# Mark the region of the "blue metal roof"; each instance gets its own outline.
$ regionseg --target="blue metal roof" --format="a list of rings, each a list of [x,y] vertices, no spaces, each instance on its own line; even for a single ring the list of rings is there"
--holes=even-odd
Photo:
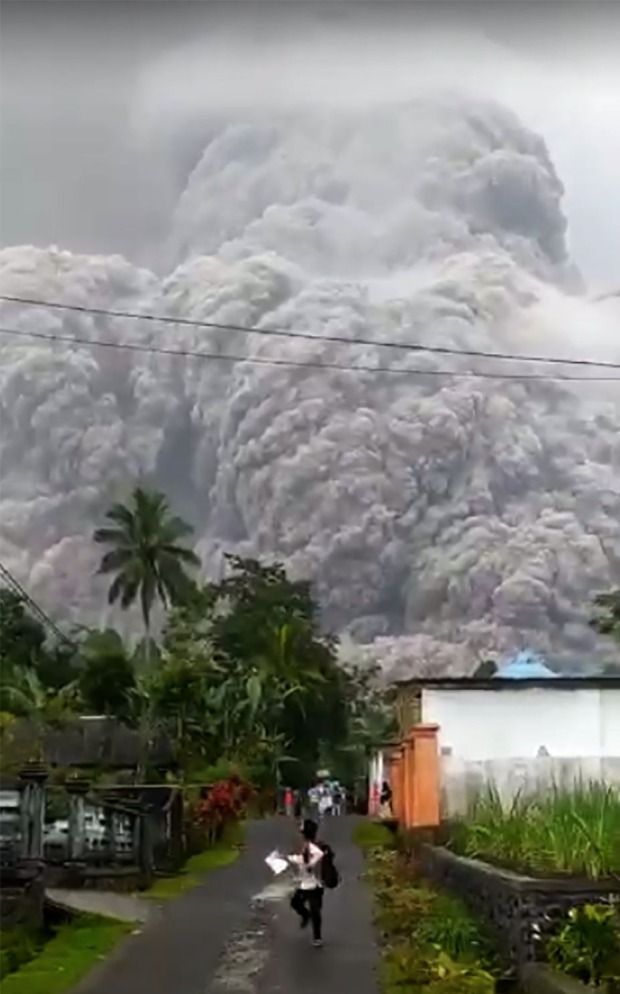
[[[498,678],[509,679],[527,679],[554,678],[558,675],[547,667],[539,655],[530,650],[524,650],[509,658],[500,665],[494,676]]]

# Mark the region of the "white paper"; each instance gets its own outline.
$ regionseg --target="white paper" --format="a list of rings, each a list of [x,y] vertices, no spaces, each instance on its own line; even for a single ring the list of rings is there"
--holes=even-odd
[[[275,851],[266,857],[265,861],[272,870],[274,874],[278,875],[288,868],[288,861]]]

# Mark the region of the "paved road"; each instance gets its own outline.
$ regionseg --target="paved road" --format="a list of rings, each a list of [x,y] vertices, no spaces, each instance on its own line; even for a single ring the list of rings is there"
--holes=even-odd
[[[79,987],[74,994],[136,994],[139,990],[154,994],[341,994],[347,990],[359,994],[378,994],[376,950],[371,922],[370,897],[360,875],[364,869],[361,856],[351,841],[354,818],[327,820],[322,836],[334,847],[344,883],[335,891],[326,893],[324,923],[325,946],[314,950],[309,932],[301,932],[282,889],[264,863],[264,856],[276,846],[287,852],[296,844],[296,826],[282,818],[253,823],[248,827],[245,852],[236,863],[211,874],[201,886],[163,907],[160,914],[127,940],[108,961]]]

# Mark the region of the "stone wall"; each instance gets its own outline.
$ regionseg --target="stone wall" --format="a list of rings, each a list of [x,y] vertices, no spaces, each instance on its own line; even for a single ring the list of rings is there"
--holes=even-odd
[[[541,959],[545,939],[555,928],[558,921],[564,918],[571,908],[588,903],[611,903],[620,897],[620,880],[594,881],[569,878],[557,879],[540,879],[519,875],[483,862],[459,856],[440,846],[421,844],[417,849],[422,875],[438,886],[459,896],[469,905],[477,916],[489,923],[503,952],[520,971],[528,963]]]
[[[2,885],[0,889],[0,931],[4,932],[21,925],[36,928],[42,925],[44,914],[44,882],[42,866],[28,868],[2,867]]]

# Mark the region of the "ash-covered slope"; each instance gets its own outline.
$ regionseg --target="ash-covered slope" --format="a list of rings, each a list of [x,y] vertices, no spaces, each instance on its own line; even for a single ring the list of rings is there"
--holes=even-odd
[[[196,526],[206,570],[217,571],[222,550],[283,557],[297,573],[314,576],[329,624],[375,646],[399,670],[440,667],[466,672],[482,654],[528,642],[543,650],[578,655],[594,646],[586,622],[593,594],[620,580],[620,384],[480,379],[466,373],[585,374],[582,370],[408,352],[382,346],[382,342],[420,343],[479,350],[620,359],[617,305],[588,303],[567,256],[561,187],[542,141],[498,105],[443,96],[364,112],[308,112],[232,122],[212,137],[180,200],[167,249],[174,271],[162,280],[117,258],[79,257],[54,250],[19,248],[0,253],[3,293],[316,334],[317,341],[115,320],[3,305],[3,326],[231,354],[240,361],[224,363],[5,338],[3,342],[2,501],[3,561],[50,605],[100,604],[101,590],[84,583],[95,563],[89,532],[109,497],[142,473],[155,479]],[[311,369],[244,362],[243,358],[316,363]],[[373,345],[349,346],[323,340],[328,336],[368,339]],[[319,368],[321,364],[365,366],[362,372]],[[371,366],[422,373],[371,372]]]

